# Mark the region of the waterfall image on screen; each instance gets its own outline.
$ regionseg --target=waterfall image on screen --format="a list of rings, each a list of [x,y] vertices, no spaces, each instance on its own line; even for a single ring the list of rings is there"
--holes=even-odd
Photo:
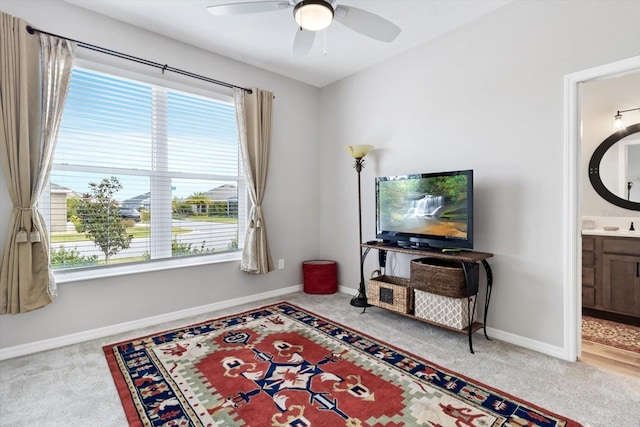
[[[443,207],[444,197],[442,196],[425,195],[425,196],[418,200],[411,201],[411,205],[407,214],[408,217],[429,217],[434,215]]]
[[[439,236],[463,239],[467,238],[468,213],[467,192],[467,176],[463,175],[428,177],[418,176],[387,177],[378,181],[378,229],[387,232],[392,232],[431,236]]]

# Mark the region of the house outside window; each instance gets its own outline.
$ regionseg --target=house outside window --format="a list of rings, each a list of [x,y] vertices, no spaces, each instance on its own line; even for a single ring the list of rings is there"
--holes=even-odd
[[[149,263],[185,257],[207,257],[213,261],[227,258],[241,249],[247,200],[240,157],[235,110],[232,98],[219,95],[210,97],[82,68],[74,67],[60,128],[47,196],[41,201],[51,233],[52,266],[56,271],[109,268],[136,263]]]

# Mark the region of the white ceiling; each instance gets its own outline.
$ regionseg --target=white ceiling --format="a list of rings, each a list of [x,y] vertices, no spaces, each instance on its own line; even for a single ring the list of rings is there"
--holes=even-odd
[[[207,11],[206,6],[238,2],[247,0],[64,0],[70,3],[139,27],[266,70],[319,87],[325,86],[424,43],[444,33],[467,23],[510,2],[512,0],[337,0],[339,4],[356,7],[381,16],[399,26],[403,32],[390,44],[370,39],[353,31],[334,21],[324,32],[320,32],[310,53],[304,57],[294,57],[291,52],[293,39],[297,30],[291,9],[247,15],[227,16],[214,16]],[[326,34],[326,55],[323,53]]]

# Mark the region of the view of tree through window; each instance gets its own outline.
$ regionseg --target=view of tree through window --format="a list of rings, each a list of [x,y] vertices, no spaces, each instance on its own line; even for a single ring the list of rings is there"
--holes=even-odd
[[[244,206],[244,183],[241,170],[234,104],[178,91],[75,67],[73,71],[60,129],[50,180],[48,221],[51,233],[52,267],[59,269],[118,264],[192,255],[212,254],[239,249],[239,213]]]

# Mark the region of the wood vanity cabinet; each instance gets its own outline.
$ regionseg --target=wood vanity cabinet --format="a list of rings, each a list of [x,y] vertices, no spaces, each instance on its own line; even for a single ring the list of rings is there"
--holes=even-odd
[[[595,276],[595,238],[592,236],[582,236],[582,302],[583,306],[591,308],[596,307],[596,291],[595,287],[596,283]]]
[[[601,311],[631,316],[640,317],[640,239],[632,237],[627,238],[606,236],[586,235],[582,239],[582,291],[583,307],[591,308]]]

